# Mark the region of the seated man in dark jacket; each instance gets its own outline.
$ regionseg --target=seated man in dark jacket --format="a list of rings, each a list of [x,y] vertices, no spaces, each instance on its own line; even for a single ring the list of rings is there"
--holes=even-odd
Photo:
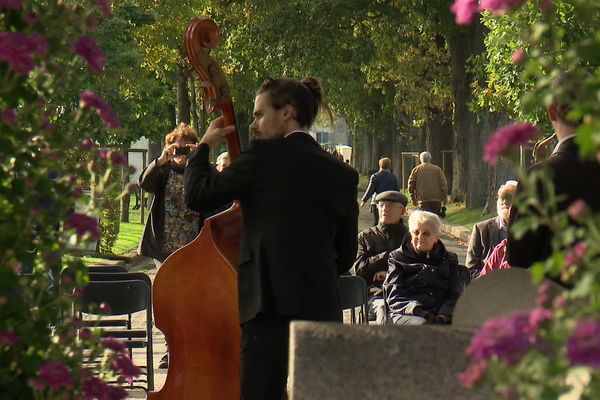
[[[454,307],[458,298],[464,289],[459,277],[457,254],[448,251],[439,239],[441,227],[441,222],[438,216],[430,212],[424,211],[414,211],[409,218],[409,234],[405,238],[399,248],[390,254],[388,272],[383,285],[385,300],[390,313],[389,318],[393,324],[404,325],[420,325],[426,323],[434,323],[447,324],[451,322]]]
[[[383,298],[382,282],[385,278],[388,267],[388,259],[390,252],[398,248],[408,230],[403,220],[408,199],[405,195],[397,191],[386,191],[377,195],[375,200],[379,211],[379,218],[378,225],[364,230],[358,234],[358,250],[356,260],[353,265],[355,274],[365,279],[369,288],[369,310],[370,318],[381,324],[385,321],[385,309]]]

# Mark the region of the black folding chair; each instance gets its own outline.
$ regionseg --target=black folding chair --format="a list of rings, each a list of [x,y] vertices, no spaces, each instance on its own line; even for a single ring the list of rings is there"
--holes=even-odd
[[[153,349],[152,328],[153,324],[152,317],[151,281],[147,275],[142,273],[97,273],[90,275],[90,283],[84,288],[82,313],[100,316],[98,306],[102,303],[106,303],[110,308],[108,316],[126,316],[126,319],[112,319],[108,318],[94,319],[86,319],[86,324],[103,328],[102,337],[111,337],[122,340],[132,358],[134,348],[146,348],[146,365],[141,368],[146,370],[146,379],[135,379],[128,388],[141,388],[147,391],[154,391]],[[137,313],[145,310],[146,320],[145,329],[132,329],[132,314]],[[139,386],[138,383],[145,383],[147,386]]]
[[[88,273],[126,273],[127,271],[126,267],[119,265],[108,265],[104,266],[89,266],[88,269]]]
[[[359,323],[368,324],[368,300],[367,296],[368,292],[366,283],[362,277],[349,275],[347,276],[339,276],[339,284],[341,293],[342,307],[343,310],[350,309],[351,323],[354,324]],[[358,314],[359,318],[357,323],[356,312],[356,308],[359,308]]]

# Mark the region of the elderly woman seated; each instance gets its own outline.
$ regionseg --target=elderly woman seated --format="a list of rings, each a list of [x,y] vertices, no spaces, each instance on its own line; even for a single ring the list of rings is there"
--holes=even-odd
[[[432,213],[424,211],[414,211],[409,218],[409,235],[406,235],[400,247],[391,253],[388,262],[389,267],[383,286],[390,320],[393,324],[404,325],[419,325],[427,323],[449,324],[451,320],[454,306],[463,289],[463,285],[459,282],[458,262],[456,254],[448,251],[439,239],[441,227],[441,222],[438,216]]]

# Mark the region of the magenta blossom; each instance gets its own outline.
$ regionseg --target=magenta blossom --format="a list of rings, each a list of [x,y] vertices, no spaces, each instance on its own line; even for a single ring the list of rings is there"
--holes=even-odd
[[[127,158],[121,153],[117,151],[109,151],[108,153],[108,157],[112,163],[116,165],[123,166],[127,166]]]
[[[511,58],[511,63],[515,65],[517,65],[521,64],[524,60],[525,58],[525,54],[523,50],[521,49],[517,49],[512,53]]]
[[[134,378],[138,376],[142,373],[141,369],[133,364],[132,360],[127,356],[121,353],[112,363],[113,367],[118,374],[125,378],[126,381],[131,384]]]
[[[20,10],[20,9],[22,5],[22,0],[0,0],[0,9],[7,9]]]
[[[564,260],[565,266],[570,267],[575,265],[579,263],[579,262],[583,257],[586,253],[587,249],[585,242],[581,241],[577,241],[566,254]]]
[[[111,386],[105,383],[97,377],[89,376],[85,380],[83,386],[83,393],[86,399],[111,400],[121,400],[127,398],[127,393],[124,388],[119,387]]]
[[[18,32],[0,32],[0,61],[6,61],[15,72],[20,75],[24,75],[30,72],[34,67],[34,62],[32,57],[33,53],[43,57],[46,53],[48,48],[48,44],[46,40],[42,35],[35,33],[30,37]]]
[[[117,353],[124,353],[126,349],[126,348],[123,342],[116,339],[112,337],[101,338],[101,343],[104,347],[113,351]]]
[[[53,361],[46,364],[40,368],[40,380],[46,384],[49,387],[53,389],[59,389],[62,387],[69,388],[73,386],[72,378],[69,369],[62,363],[57,361]]]
[[[567,354],[567,358],[572,366],[583,365],[595,368],[600,368],[600,325],[597,321],[581,320],[578,323],[572,335],[568,340],[566,344]]]
[[[464,371],[459,374],[459,379],[463,386],[468,388],[472,388],[485,376],[487,369],[487,364],[481,361],[476,363],[472,364]]]
[[[109,1],[107,0],[95,0],[96,3],[98,7],[101,11],[104,17],[108,17],[111,13],[111,6]]]
[[[26,20],[27,24],[31,26],[36,24],[39,20],[39,16],[37,13],[31,12],[26,15]]]
[[[7,346],[12,346],[16,345],[19,341],[19,338],[14,331],[10,329],[0,333],[0,346],[9,345]]]
[[[582,223],[584,218],[589,211],[589,207],[587,203],[582,199],[578,199],[573,202],[569,206],[567,211],[570,218],[577,222]]]
[[[472,338],[469,346],[466,351],[467,354],[472,356],[477,361],[486,361],[493,357],[496,357],[509,364],[514,364],[520,361],[529,348],[530,336],[529,315],[525,312],[520,312],[507,317],[503,316],[493,318],[485,323],[480,330],[475,333]]]
[[[102,120],[104,124],[112,128],[120,128],[120,121],[116,115],[114,111],[109,104],[98,95],[90,90],[80,93],[80,107],[84,109],[89,108],[95,110]]]
[[[84,150],[91,150],[95,148],[96,146],[94,142],[90,139],[88,138],[84,138],[80,143],[80,147]]]
[[[529,322],[530,335],[533,341],[535,341],[535,334],[541,324],[552,319],[552,312],[546,309],[542,308],[537,308],[530,312],[528,324]]]
[[[64,224],[66,229],[75,229],[77,236],[82,237],[88,232],[93,241],[99,237],[100,230],[97,218],[89,215],[73,212],[67,219]]]
[[[0,114],[0,118],[4,124],[8,126],[13,127],[16,125],[17,121],[17,116],[16,111],[12,108],[8,108],[3,110]]]
[[[552,289],[553,287],[551,283],[547,281],[543,281],[538,288],[537,292],[536,303],[537,307],[543,307],[547,305],[549,301],[552,294]]]
[[[527,2],[527,0],[481,0],[480,5],[480,11],[488,10],[489,11],[496,15],[501,15],[505,14],[513,8]]]
[[[78,41],[74,44],[74,48],[77,53],[86,61],[89,67],[93,73],[97,73],[101,71],[104,65],[106,58],[104,54],[98,45],[94,40],[89,37],[84,35],[80,37]]]
[[[485,146],[484,153],[484,161],[493,166],[497,163],[501,155],[510,149],[525,144],[531,140],[536,139],[539,135],[539,131],[536,127],[526,123],[514,123],[498,130],[489,138]]]
[[[469,24],[473,21],[473,16],[479,11],[478,6],[478,0],[455,0],[454,4],[450,8],[451,12],[455,14],[456,18],[455,20],[457,24],[462,25]]]

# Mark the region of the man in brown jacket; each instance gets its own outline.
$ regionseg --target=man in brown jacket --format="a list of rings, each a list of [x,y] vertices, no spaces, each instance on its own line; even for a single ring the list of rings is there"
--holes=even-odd
[[[421,164],[413,169],[408,181],[408,189],[414,206],[418,205],[421,210],[426,211],[430,211],[440,216],[442,207],[447,203],[447,182],[444,174],[441,168],[431,163],[431,154],[426,151],[419,154]]]

